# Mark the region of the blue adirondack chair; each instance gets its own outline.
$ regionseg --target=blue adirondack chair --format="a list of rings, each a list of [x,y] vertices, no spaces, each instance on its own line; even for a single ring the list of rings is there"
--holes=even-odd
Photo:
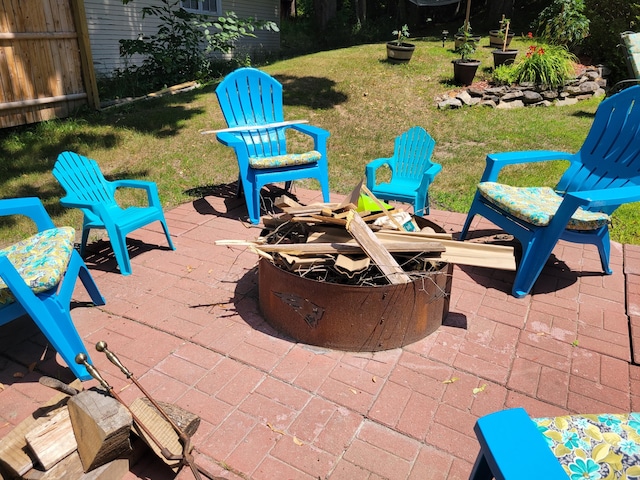
[[[374,160],[367,164],[365,170],[367,187],[376,197],[386,200],[394,200],[413,204],[414,214],[421,216],[429,213],[429,204],[428,191],[436,176],[441,170],[441,165],[430,161],[435,147],[435,140],[421,127],[415,126],[396,138],[393,156],[389,158],[381,158]],[[389,182],[376,182],[376,171],[385,164],[391,171],[391,178]]]
[[[563,415],[559,417],[531,418],[523,408],[514,408],[489,414],[478,419],[474,429],[480,444],[480,450],[469,480],[567,480],[571,478],[633,478],[640,474],[636,453],[640,446],[638,440],[638,426],[640,422],[640,413],[616,413]]]
[[[52,173],[66,191],[66,196],[60,200],[65,207],[82,209],[84,216],[80,252],[83,256],[90,229],[105,229],[109,237],[121,274],[131,275],[131,266],[125,238],[129,233],[155,221],[159,221],[164,231],[169,247],[175,250],[168,228],[158,194],[156,183],[137,180],[124,180],[110,181],[106,180],[95,161],[73,152],[63,152],[58,157]],[[131,188],[142,189],[146,191],[148,205],[121,208],[115,198],[117,188]]]
[[[217,133],[217,140],[224,145],[234,148],[239,167],[238,195],[243,190],[250,220],[254,225],[260,222],[260,192],[263,186],[273,183],[285,182],[285,188],[289,188],[292,180],[307,178],[316,178],[320,184],[324,202],[329,202],[328,163],[326,149],[326,141],[330,134],[326,130],[303,123],[284,122],[282,85],[271,76],[257,69],[251,68],[240,68],[228,75],[218,86],[215,91],[224,117],[229,128]],[[292,153],[288,151],[286,133],[288,129],[292,129],[310,137],[313,142],[313,150],[301,153]]]
[[[70,313],[70,302],[76,282],[79,277],[95,305],[105,305],[104,300],[82,258],[74,248],[75,232],[71,227],[56,228],[41,202],[38,198],[0,199],[0,216],[23,215],[33,220],[39,233],[0,251],[0,326],[26,314],[30,316],[54,348],[61,356],[75,375],[81,380],[92,379],[85,367],[74,362],[78,353],[89,355],[72,321]]]
[[[640,201],[640,86],[634,86],[608,98],[599,105],[591,128],[580,150],[574,154],[554,151],[531,151],[491,154],[487,156],[485,169],[459,239],[463,240],[467,234],[474,215],[481,215],[511,234],[522,244],[522,257],[517,268],[512,294],[519,298],[529,294],[559,238],[574,243],[595,245],[599,253],[603,271],[607,274],[612,273],[609,266],[610,248],[609,226],[611,214],[623,203]],[[566,160],[569,166],[554,189],[541,187],[518,188],[497,183],[500,170],[508,165],[547,161]]]

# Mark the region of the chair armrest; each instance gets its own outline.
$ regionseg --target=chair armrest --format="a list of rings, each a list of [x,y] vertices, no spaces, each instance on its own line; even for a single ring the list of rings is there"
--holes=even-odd
[[[24,198],[18,198],[4,199],[0,200],[0,216],[19,215],[23,215],[29,217],[36,225],[39,232],[51,228],[55,228],[54,224],[39,198],[35,197],[26,197]]]
[[[146,191],[149,205],[154,206],[161,207],[157,186],[155,182],[150,181],[127,179],[112,181],[111,183],[114,189],[121,188],[128,188],[141,189]]]
[[[295,124],[284,128],[291,128],[302,133],[313,137],[316,142],[323,140],[325,141],[330,136],[330,132],[326,130],[316,126],[305,124]]]
[[[387,164],[393,173],[393,170],[391,164],[391,158],[379,158],[371,161],[365,167],[365,172],[367,188],[372,189],[376,184],[376,171],[381,167]]]
[[[534,422],[530,418],[524,409],[516,408],[496,412],[479,418],[474,428],[481,446],[481,452],[484,456],[493,474],[497,480],[567,480],[568,477]]]
[[[424,172],[420,181],[419,192],[423,189],[428,189],[429,186],[433,181],[436,175],[442,170],[442,166],[440,164],[434,163]]]
[[[563,160],[574,161],[575,154],[559,151],[550,151],[541,150],[537,151],[524,151],[495,153],[487,155],[486,160],[486,166],[480,182],[497,181],[500,170],[504,167],[508,165],[558,160]]]

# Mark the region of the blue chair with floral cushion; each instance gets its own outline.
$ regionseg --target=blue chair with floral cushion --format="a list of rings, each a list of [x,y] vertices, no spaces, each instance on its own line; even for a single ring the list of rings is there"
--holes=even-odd
[[[516,408],[497,412],[481,417],[476,423],[474,429],[480,444],[480,450],[469,480],[530,480],[605,479],[610,480],[640,477],[640,413],[567,415],[563,416],[531,419],[523,408]]]
[[[487,156],[485,169],[459,238],[465,240],[474,215],[481,215],[514,236],[522,244],[522,253],[511,293],[519,298],[529,294],[558,240],[597,246],[604,274],[612,274],[609,264],[610,250],[609,226],[612,214],[621,204],[640,201],[640,86],[634,86],[608,98],[599,105],[590,130],[580,150],[574,154],[557,151],[528,151],[491,154]],[[569,165],[555,187],[513,187],[498,182],[499,172],[506,166],[558,160],[566,160]]]
[[[388,200],[394,200],[413,204],[414,215],[423,216],[429,213],[429,204],[428,191],[436,176],[442,169],[441,165],[431,161],[436,142],[421,126],[414,126],[400,135],[395,140],[394,152],[392,157],[373,160],[366,165],[365,171],[367,187],[377,198]],[[378,182],[376,178],[376,171],[385,165],[391,170],[391,178],[388,182],[382,181]]]
[[[74,362],[78,353],[89,355],[71,319],[70,306],[72,293],[79,277],[95,305],[105,305],[104,300],[82,258],[74,248],[75,232],[71,227],[56,228],[41,202],[38,198],[0,199],[0,216],[23,215],[33,220],[38,232],[27,239],[0,250],[0,326],[28,314],[79,380],[92,379],[85,367]]]
[[[326,144],[329,132],[318,127],[305,124],[305,122],[284,121],[282,85],[270,75],[255,68],[240,68],[225,77],[215,90],[223,115],[229,128],[217,132],[217,141],[234,149],[239,168],[238,194],[243,191],[250,221],[254,224],[260,223],[260,192],[263,186],[273,183],[285,182],[285,188],[289,188],[293,179],[314,178],[319,181],[324,202],[329,202],[329,186]],[[290,128],[309,138],[313,144],[313,150],[296,153],[287,150],[287,132]]]

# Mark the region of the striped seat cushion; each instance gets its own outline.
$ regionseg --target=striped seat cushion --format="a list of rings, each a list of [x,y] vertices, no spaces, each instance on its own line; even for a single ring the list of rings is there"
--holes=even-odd
[[[479,192],[486,200],[519,219],[536,226],[547,226],[560,206],[563,198],[552,189],[548,187],[515,187],[494,182],[483,182],[478,185]],[[566,228],[573,230],[595,230],[610,223],[610,216],[600,212],[591,212],[580,208],[574,213]]]
[[[62,227],[45,230],[0,251],[0,256],[7,256],[18,272],[34,293],[40,293],[48,290],[58,285],[66,270],[74,247],[75,233],[74,229],[70,227]],[[5,283],[0,279],[0,306],[4,306],[14,302],[15,298]]]

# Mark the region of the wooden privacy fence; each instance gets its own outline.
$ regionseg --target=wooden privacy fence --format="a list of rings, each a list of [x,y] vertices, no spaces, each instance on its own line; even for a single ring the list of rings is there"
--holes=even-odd
[[[84,105],[99,109],[99,99],[92,61],[83,0],[0,0],[0,128],[8,127],[68,116]]]

